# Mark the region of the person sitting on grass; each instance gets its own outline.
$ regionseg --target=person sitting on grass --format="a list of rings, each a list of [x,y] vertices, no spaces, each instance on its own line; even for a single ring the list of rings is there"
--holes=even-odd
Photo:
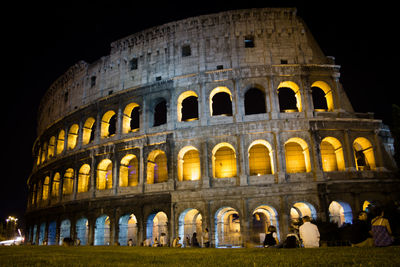
[[[182,246],[183,245],[179,243],[180,237],[178,237],[174,239],[172,243],[172,247],[177,248],[181,248]]]
[[[393,242],[392,234],[389,222],[385,217],[384,219],[384,211],[382,211],[378,209],[376,214],[381,214],[372,219],[371,222],[371,229],[375,246],[377,247],[381,247],[390,246]]]
[[[265,236],[264,243],[263,242],[264,247],[272,247],[276,246],[279,242],[278,237],[277,239],[276,227],[272,225],[271,224],[268,228],[268,230]]]
[[[305,216],[302,218],[304,223],[299,228],[300,237],[302,241],[305,248],[315,248],[319,247],[320,234],[318,228],[315,224],[311,223],[311,219],[309,216]]]
[[[296,229],[292,226],[289,227],[289,232],[287,235],[285,240],[283,244],[283,248],[299,248],[300,246],[300,241],[298,236],[296,232]]]
[[[372,247],[373,245],[373,240],[370,234],[370,225],[367,221],[367,214],[365,211],[361,211],[358,216],[358,219],[356,219],[351,227],[352,235],[351,239],[351,243],[352,247]]]

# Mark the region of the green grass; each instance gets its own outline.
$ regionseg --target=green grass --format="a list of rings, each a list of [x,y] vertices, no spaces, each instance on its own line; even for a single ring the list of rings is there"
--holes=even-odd
[[[335,247],[312,249],[265,249],[261,248],[223,249],[184,249],[162,248],[128,247],[88,247],[30,246],[20,246],[16,247],[0,247],[0,266],[121,266],[187,266],[191,267],[200,266],[233,266],[313,266],[317,265],[322,266],[400,266],[400,247],[374,248]]]

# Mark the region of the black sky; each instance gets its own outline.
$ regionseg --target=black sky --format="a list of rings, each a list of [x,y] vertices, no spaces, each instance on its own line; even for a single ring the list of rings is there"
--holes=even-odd
[[[165,23],[194,16],[234,9],[257,7],[297,7],[298,13],[303,19],[326,55],[335,57],[337,65],[341,65],[341,76],[340,80],[354,107],[357,112],[374,112],[376,118],[383,119],[385,123],[390,124],[391,104],[400,102],[395,94],[399,90],[396,73],[390,70],[396,69],[398,49],[396,42],[398,27],[395,6],[379,6],[378,2],[360,1],[356,7],[353,1],[269,1],[223,4],[217,1],[185,2],[168,1],[164,3],[129,1],[115,1],[89,1],[76,1],[63,2],[57,1],[41,3],[37,1],[17,2],[2,8],[1,24],[2,62],[3,76],[1,113],[3,117],[1,130],[3,143],[5,147],[3,155],[0,190],[0,220],[10,215],[17,215],[22,221],[26,203],[26,181],[32,168],[31,149],[36,136],[36,114],[40,99],[51,84],[71,66],[81,60],[90,63],[110,53],[110,43],[114,41],[144,29]]]

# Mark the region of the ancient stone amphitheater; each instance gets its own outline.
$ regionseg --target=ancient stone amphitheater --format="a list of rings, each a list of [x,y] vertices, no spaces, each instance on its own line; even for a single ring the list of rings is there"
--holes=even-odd
[[[305,215],[321,221],[332,221],[340,225],[351,222],[356,213],[370,205],[398,200],[400,189],[399,181],[395,176],[396,166],[392,157],[393,143],[389,130],[370,114],[355,113],[339,80],[341,66],[335,65],[334,58],[325,56],[294,8],[264,8],[230,11],[185,19],[154,27],[113,42],[110,54],[90,64],[82,61],[71,67],[51,85],[41,101],[38,116],[38,137],[33,148],[35,163],[28,181],[27,240],[36,244],[59,244],[68,237],[85,245],[127,244],[131,238],[134,245],[140,245],[146,238],[151,242],[162,239],[168,244],[178,235],[185,246],[187,237],[196,232],[201,243],[204,230],[208,228],[212,247],[240,247],[249,242],[259,244],[268,225],[275,225],[281,237],[287,233],[289,225]]]

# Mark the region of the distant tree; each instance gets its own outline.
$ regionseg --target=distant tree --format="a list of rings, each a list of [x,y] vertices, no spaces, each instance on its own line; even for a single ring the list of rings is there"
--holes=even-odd
[[[400,107],[397,105],[393,104],[392,107],[392,124],[390,128],[391,128],[392,135],[394,139],[394,147],[395,153],[394,157],[397,164],[398,168],[400,168]]]

